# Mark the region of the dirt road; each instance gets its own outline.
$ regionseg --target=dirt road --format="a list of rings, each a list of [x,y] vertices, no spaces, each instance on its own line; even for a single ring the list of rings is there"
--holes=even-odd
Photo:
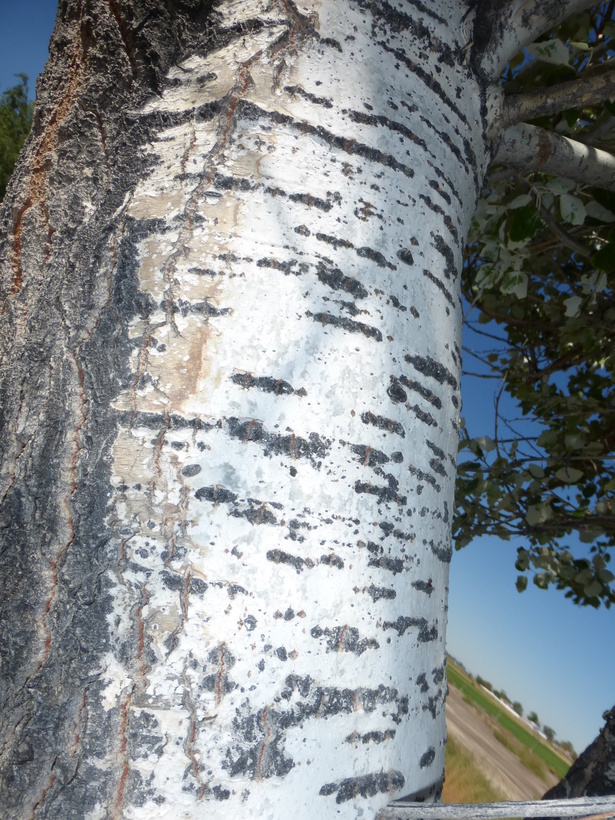
[[[498,789],[510,800],[528,800],[540,798],[548,788],[560,780],[548,770],[547,774],[548,780],[543,780],[523,766],[519,758],[497,740],[492,729],[483,713],[466,703],[458,690],[450,686],[446,707],[447,728],[449,735],[456,739],[475,757],[485,775],[494,787]]]

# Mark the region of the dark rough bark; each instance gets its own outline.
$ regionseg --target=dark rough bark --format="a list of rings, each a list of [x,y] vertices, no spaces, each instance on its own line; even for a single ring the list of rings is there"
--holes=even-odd
[[[615,794],[615,707],[603,714],[605,724],[600,731],[598,736],[585,750],[573,764],[565,778],[545,794],[543,799],[558,799],[588,796],[605,796]]]
[[[3,271],[0,337],[0,503],[0,569],[1,736],[6,739],[0,751],[0,813],[3,818],[22,818],[56,786],[69,783],[58,806],[49,794],[45,817],[83,818],[117,784],[88,763],[102,744],[118,734],[121,715],[109,716],[101,708],[97,670],[106,642],[108,600],[101,579],[113,556],[108,551],[105,518],[108,469],[104,459],[116,425],[108,403],[126,381],[129,349],[125,333],[126,319],[149,310],[136,291],[128,231],[119,231],[113,216],[146,168],[137,148],[148,141],[147,126],[125,114],[157,91],[162,74],[188,49],[205,48],[215,34],[206,22],[212,2],[134,2],[61,0],[47,69],[38,85],[38,102],[31,136],[4,201],[0,222],[0,254],[13,260]],[[84,219],[83,201],[96,202],[95,219]]]

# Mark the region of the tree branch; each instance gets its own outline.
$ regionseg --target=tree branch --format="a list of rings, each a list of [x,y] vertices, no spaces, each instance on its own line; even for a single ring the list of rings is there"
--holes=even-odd
[[[521,94],[511,95],[505,98],[502,116],[503,129],[519,122],[541,116],[550,116],[568,109],[585,107],[598,104],[615,98],[615,70],[588,77],[582,74],[579,79]]]
[[[551,213],[544,206],[540,206],[540,213],[544,222],[551,231],[560,242],[574,252],[584,257],[589,258],[593,255],[594,251],[588,246],[578,242],[561,228]]]
[[[540,172],[571,179],[582,184],[592,185],[611,191],[615,191],[615,157],[609,153],[524,123],[509,127],[505,132],[493,162],[503,164],[525,173],[529,171]]]
[[[474,42],[480,67],[491,80],[497,80],[507,63],[525,46],[532,42],[544,32],[556,26],[571,15],[582,11],[595,5],[595,0],[561,0],[557,3],[552,0],[515,0],[504,4],[485,3],[480,5],[475,20],[475,37]]]

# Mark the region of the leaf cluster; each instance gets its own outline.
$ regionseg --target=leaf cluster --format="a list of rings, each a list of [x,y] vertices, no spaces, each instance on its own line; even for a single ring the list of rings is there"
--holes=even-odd
[[[615,541],[615,193],[536,173],[524,177],[497,167],[492,170],[473,222],[463,275],[462,289],[470,308],[465,324],[479,341],[477,349],[465,351],[477,361],[482,375],[495,379],[495,423],[491,435],[471,436],[464,428],[461,439],[454,526],[457,549],[466,545],[475,537],[486,533],[507,540],[516,535],[523,541],[517,557],[518,590],[526,589],[529,571],[540,589],[554,585],[577,603],[594,606],[615,603],[614,573],[608,567]],[[511,63],[503,80],[507,93],[523,92],[584,75],[587,71],[612,70],[615,29],[610,8],[575,17]],[[541,119],[540,126],[606,149],[615,146],[615,108],[609,103],[565,111]]]
[[[14,167],[31,126],[34,103],[28,100],[28,77],[24,74],[18,74],[19,83],[3,92],[0,97],[0,200],[3,198]]]

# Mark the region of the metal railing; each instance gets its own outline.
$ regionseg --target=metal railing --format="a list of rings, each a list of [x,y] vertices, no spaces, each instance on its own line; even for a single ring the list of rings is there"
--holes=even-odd
[[[516,818],[545,817],[554,818],[565,817],[601,819],[615,818],[615,795],[602,797],[583,797],[563,799],[528,801],[515,801],[473,804],[435,803],[400,801],[391,804],[379,813],[377,820],[484,820],[500,818]]]

